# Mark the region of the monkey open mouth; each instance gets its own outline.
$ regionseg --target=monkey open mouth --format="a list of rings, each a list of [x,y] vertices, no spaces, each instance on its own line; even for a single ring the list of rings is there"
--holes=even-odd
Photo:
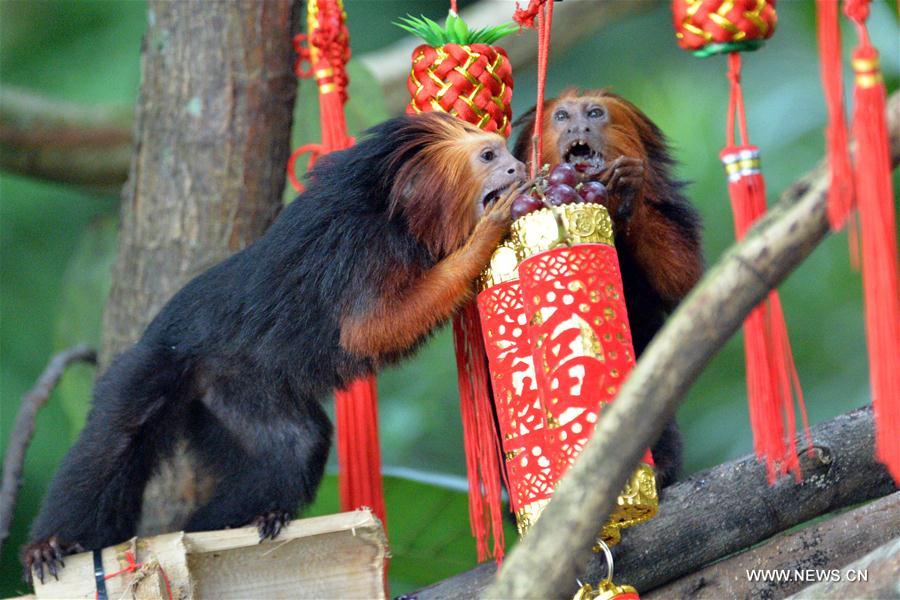
[[[563,161],[570,164],[579,172],[588,175],[594,175],[600,172],[604,165],[605,161],[601,154],[592,147],[590,143],[582,139],[577,139],[570,142],[563,154]]]
[[[482,199],[482,205],[485,209],[493,202],[498,199],[502,191],[509,186],[502,186],[488,192]]]

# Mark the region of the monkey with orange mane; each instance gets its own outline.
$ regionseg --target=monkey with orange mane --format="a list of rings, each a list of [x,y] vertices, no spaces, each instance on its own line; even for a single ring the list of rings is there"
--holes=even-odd
[[[504,139],[442,113],[395,118],[371,129],[355,147],[323,156],[312,170],[306,191],[285,209],[261,239],[189,282],[164,306],[135,345],[115,359],[97,383],[88,422],[54,478],[21,556],[29,577],[33,568],[43,581],[45,567],[55,577],[67,553],[106,547],[135,536],[144,485],[178,440],[187,440],[199,462],[198,470],[216,483],[210,499],[189,517],[185,530],[209,530],[256,524],[261,538],[274,538],[298,508],[312,501],[321,480],[331,442],[331,425],[320,401],[332,391],[409,355],[470,297],[472,284],[507,231],[515,184],[524,177],[524,165],[509,154]]]
[[[663,133],[643,112],[622,97],[605,90],[587,91],[568,89],[557,98],[544,101],[540,165],[572,164],[584,180],[596,180],[606,185],[608,192],[607,206],[615,226],[615,238],[635,351],[639,356],[662,325],[665,318],[698,281],[703,271],[700,218],[696,210],[682,193],[684,183],[675,178],[673,171],[675,164]],[[672,421],[652,449],[659,485],[664,486],[673,480],[681,464],[681,442],[676,424]],[[533,160],[532,135],[535,113],[533,109],[518,120],[522,128],[514,148],[514,155],[525,162]]]

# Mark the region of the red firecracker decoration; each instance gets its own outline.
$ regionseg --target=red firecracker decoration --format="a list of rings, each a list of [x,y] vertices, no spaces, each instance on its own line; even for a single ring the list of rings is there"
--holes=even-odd
[[[741,60],[738,52],[758,49],[773,33],[777,20],[774,0],[672,0],[673,20],[679,45],[700,57],[728,53],[728,77],[731,87],[725,148],[720,155],[726,169],[737,238],[742,239],[748,229],[766,210],[765,185],[760,168],[759,150],[749,143],[740,78]],[[802,394],[797,376],[778,292],[773,290],[764,302],[751,312],[744,324],[744,338],[749,411],[755,451],[758,457],[765,462],[769,481],[773,483],[779,475],[792,471],[799,480],[800,470],[796,447],[795,402],[799,410],[808,442],[809,434]],[[740,144],[735,141],[735,125],[740,131]]]
[[[617,254],[613,242],[612,222],[604,206],[591,203],[576,203],[558,207],[546,208],[520,217],[513,223],[511,241],[519,260],[517,272],[529,343],[538,396],[546,418],[540,453],[533,453],[532,475],[538,468],[552,477],[554,486],[573,464],[590,438],[604,406],[613,400],[633,367],[635,359]],[[601,535],[609,543],[617,543],[620,529],[651,518],[656,511],[656,492],[650,450],[618,499],[618,506]],[[497,371],[491,381],[495,382],[503,371]],[[486,346],[497,342],[486,337]]]
[[[348,82],[346,64],[350,57],[349,36],[345,22],[346,17],[341,0],[308,0],[307,9],[308,33],[296,36],[294,42],[298,57],[295,67],[298,77],[314,77],[318,85],[322,142],[301,147],[294,151],[289,162],[288,171],[289,178],[296,189],[301,187],[294,173],[294,165],[298,156],[306,152],[311,152],[310,166],[319,156],[350,146],[353,142],[347,131],[344,111]],[[347,511],[364,506],[371,508],[386,527],[386,513],[382,483],[377,408],[377,384],[374,376],[351,383],[346,389],[335,391],[336,429],[341,509]]]
[[[511,508],[516,515],[520,533],[525,532],[552,496],[558,477],[551,464],[547,428],[547,415],[538,390],[532,353],[527,315],[524,308],[517,270],[518,261],[513,245],[507,241],[495,251],[489,268],[482,281],[483,291],[476,297],[491,374],[490,380],[502,442]]]

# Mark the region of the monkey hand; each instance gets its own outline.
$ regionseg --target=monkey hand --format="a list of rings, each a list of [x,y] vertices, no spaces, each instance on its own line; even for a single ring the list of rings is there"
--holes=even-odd
[[[620,221],[627,221],[633,215],[635,204],[641,200],[640,196],[646,176],[644,161],[639,158],[620,156],[605,166],[598,179],[602,183],[607,186],[610,194],[610,208],[614,218]]]
[[[44,582],[44,567],[46,566],[49,573],[58,581],[58,571],[65,566],[63,558],[68,555],[84,551],[83,547],[77,543],[68,544],[60,542],[56,535],[49,538],[36,541],[24,547],[21,556],[24,567],[23,579],[30,585],[33,581],[32,570],[36,570],[39,581]]]

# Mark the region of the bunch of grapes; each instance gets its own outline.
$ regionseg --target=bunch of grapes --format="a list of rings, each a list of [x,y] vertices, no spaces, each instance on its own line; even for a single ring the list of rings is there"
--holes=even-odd
[[[605,204],[608,197],[606,186],[598,181],[579,182],[579,175],[577,171],[571,164],[561,163],[538,179],[530,191],[520,195],[513,200],[511,211],[511,216],[515,219],[545,207],[585,202]]]

